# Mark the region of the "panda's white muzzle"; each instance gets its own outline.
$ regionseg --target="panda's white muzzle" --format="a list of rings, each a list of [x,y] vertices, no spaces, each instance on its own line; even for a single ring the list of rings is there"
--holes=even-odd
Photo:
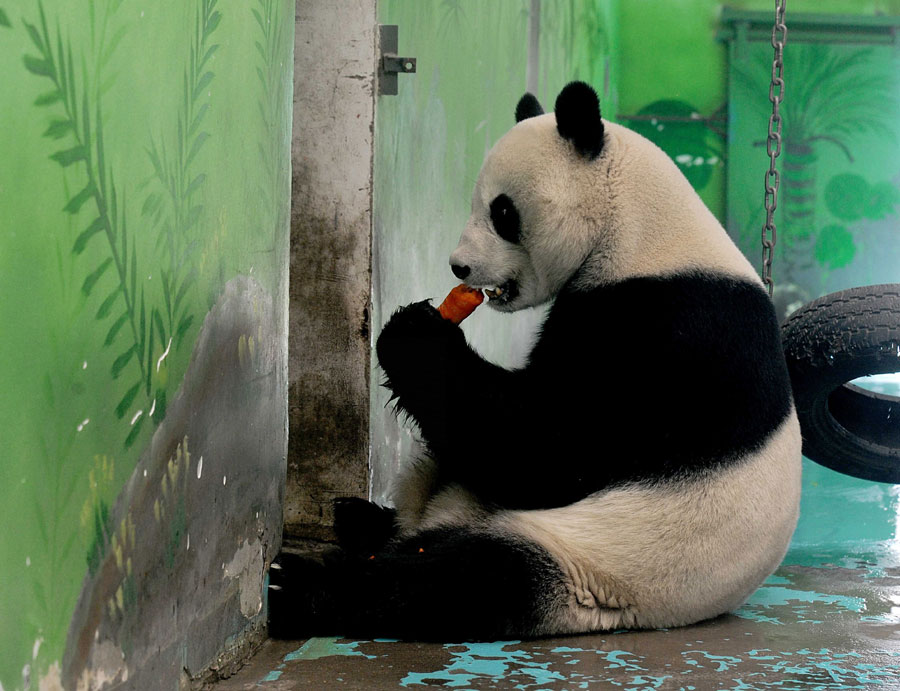
[[[481,224],[470,220],[465,229],[458,245],[450,256],[450,267],[455,276],[466,283],[470,287],[484,291],[489,300],[497,306],[511,301],[518,293],[515,277],[517,273],[517,253],[514,247],[497,236],[492,229],[486,228]]]

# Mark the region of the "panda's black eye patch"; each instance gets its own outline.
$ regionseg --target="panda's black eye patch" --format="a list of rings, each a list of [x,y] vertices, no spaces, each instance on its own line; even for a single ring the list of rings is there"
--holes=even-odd
[[[498,235],[505,240],[512,243],[518,243],[521,231],[519,214],[512,200],[506,194],[500,194],[490,203],[490,215],[493,226]]]

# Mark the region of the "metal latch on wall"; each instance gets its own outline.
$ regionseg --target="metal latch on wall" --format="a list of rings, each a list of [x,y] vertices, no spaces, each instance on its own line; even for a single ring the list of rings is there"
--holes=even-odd
[[[402,57],[397,55],[399,34],[397,25],[379,25],[379,34],[381,57],[381,63],[379,67],[379,94],[384,95],[398,95],[398,73],[416,73],[416,57]]]

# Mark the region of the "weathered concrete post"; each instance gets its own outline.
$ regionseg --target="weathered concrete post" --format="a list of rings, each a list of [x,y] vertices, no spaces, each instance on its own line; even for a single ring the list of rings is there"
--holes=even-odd
[[[341,495],[368,495],[370,322],[373,140],[376,79],[376,0],[297,0],[296,13],[293,128],[289,340],[289,442],[285,513],[285,538],[290,543],[328,540],[331,536],[331,499]]]

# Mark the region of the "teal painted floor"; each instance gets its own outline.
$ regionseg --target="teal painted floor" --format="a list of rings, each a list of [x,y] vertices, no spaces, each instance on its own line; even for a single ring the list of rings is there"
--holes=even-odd
[[[422,644],[318,638],[305,641],[269,641],[241,673],[216,685],[216,691],[316,689],[379,689],[445,687],[459,689],[595,689],[699,691],[726,690],[822,691],[836,689],[880,689],[900,691],[900,487],[851,479],[805,460],[803,500],[800,523],[785,562],[740,610],[727,616],[686,628],[643,632],[623,632],[519,642]]]

